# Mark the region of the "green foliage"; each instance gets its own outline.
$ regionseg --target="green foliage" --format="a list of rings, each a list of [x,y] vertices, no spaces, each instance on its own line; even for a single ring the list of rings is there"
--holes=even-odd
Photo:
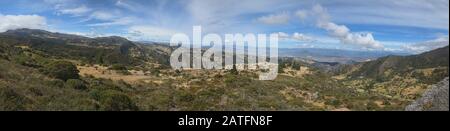
[[[114,64],[108,69],[113,70],[127,70],[127,69],[124,65],[118,64]]]
[[[69,79],[79,79],[79,74],[78,76],[79,71],[75,65],[70,62],[64,61],[57,61],[50,63],[45,69],[45,73],[54,78],[59,79],[66,81]]]
[[[377,104],[371,101],[372,102],[367,103],[367,110],[375,110],[379,108]]]
[[[329,101],[325,102],[325,104],[330,105],[332,105],[336,107],[340,106],[342,103],[340,100],[336,99],[332,99]]]
[[[292,68],[296,70],[300,70],[301,66],[299,63],[295,62],[292,64]]]
[[[84,82],[78,79],[68,79],[65,84],[65,87],[79,90],[83,90],[87,89],[87,88]]]
[[[127,67],[121,64],[114,64],[108,69],[110,70],[114,70],[118,73],[124,75],[130,75],[132,74],[128,71]]]
[[[159,76],[161,72],[159,69],[151,69],[150,71],[153,76]],[[174,71],[178,74],[181,72],[178,70]]]
[[[276,80],[266,81],[258,81],[255,72],[238,71],[235,64],[227,73],[211,71],[206,72],[189,70],[184,72],[167,70],[170,50],[163,46],[151,45],[141,45],[116,37],[90,38],[67,36],[60,39],[34,36],[30,37],[23,35],[4,35],[0,32],[0,110],[95,110],[118,111],[151,110],[255,110],[331,110],[344,107],[353,110],[402,110],[405,104],[411,101],[410,97],[401,96],[401,92],[408,92],[407,88],[417,86],[422,89],[444,77],[448,77],[448,47],[432,52],[414,56],[390,56],[374,61],[361,63],[359,70],[355,71],[350,67],[337,70],[347,73],[357,79],[342,78],[342,80],[334,79],[330,73],[319,70],[314,70],[314,66],[295,58],[280,58],[279,67],[281,73],[286,68],[299,69],[303,66],[310,67],[312,74],[308,74],[298,77],[279,75]],[[127,83],[127,81],[97,78],[93,76],[79,77],[76,68],[72,63],[58,60],[69,60],[89,64],[99,64],[105,66],[110,66],[110,69],[122,74],[130,74],[127,69],[150,71],[153,76],[146,80]],[[417,80],[421,83],[409,83],[400,79],[392,80],[394,76],[408,76],[410,81]],[[434,68],[431,73],[424,73],[417,70]],[[159,68],[152,68],[154,63]],[[418,94],[411,94],[414,98]]]
[[[131,73],[127,70],[118,70],[117,73],[124,75],[131,75]]]
[[[139,110],[135,103],[126,95],[117,91],[111,90],[102,91],[96,90],[94,90],[90,92],[91,97],[100,102],[101,108],[101,110],[112,111],[134,111]]]
[[[427,84],[433,84],[438,82],[442,80],[443,78],[448,77],[448,68],[437,68],[432,71],[431,76],[426,76],[421,72],[413,72],[411,76],[417,79],[421,82]]]
[[[64,81],[59,79],[54,79],[56,80],[46,81],[46,82],[49,87],[59,87],[60,88],[65,87],[65,82]]]
[[[26,108],[24,108],[25,102],[26,104],[28,100],[23,96],[17,93],[16,92],[15,90],[9,87],[0,87],[0,111],[22,110]]]
[[[438,49],[417,55],[407,56],[389,56],[377,59],[377,60],[366,62],[360,64],[361,68],[355,71],[350,74],[353,78],[363,77],[376,79],[379,82],[383,82],[392,78],[392,74],[401,76],[411,72],[417,69],[421,69],[441,67],[448,67],[449,53],[449,46]],[[437,77],[434,79],[442,80],[444,77],[448,77],[448,75],[444,76],[442,75],[438,75],[442,77]],[[390,76],[386,76],[384,72],[393,71]],[[438,82],[436,81],[433,80],[433,82]],[[424,81],[429,81],[428,79]]]

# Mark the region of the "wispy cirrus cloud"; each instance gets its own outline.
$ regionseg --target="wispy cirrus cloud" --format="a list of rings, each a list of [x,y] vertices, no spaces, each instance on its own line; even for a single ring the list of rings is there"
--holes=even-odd
[[[379,25],[402,26],[425,28],[441,29],[448,30],[449,28],[449,1],[447,0],[373,0],[368,0],[364,1],[358,0],[317,0],[318,3],[328,8],[333,16],[337,16],[332,20],[339,23],[356,24],[375,24]]]
[[[73,8],[69,8],[61,7],[57,6],[57,7],[59,11],[58,13],[63,14],[68,14],[76,16],[81,16],[86,14],[90,12],[91,11],[93,10],[89,8],[84,5],[81,5],[81,6]]]
[[[284,24],[288,23],[290,19],[290,15],[286,12],[281,12],[283,13],[272,14],[267,16],[263,16],[258,18],[257,21],[265,24]]]

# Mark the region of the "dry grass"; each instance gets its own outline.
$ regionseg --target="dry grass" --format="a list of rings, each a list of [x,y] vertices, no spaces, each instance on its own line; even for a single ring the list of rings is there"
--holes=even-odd
[[[296,70],[289,67],[290,68],[285,68],[284,71],[286,73],[281,74],[284,75],[295,77],[303,77],[305,75],[312,74],[312,70],[311,72],[309,68],[305,66],[301,66],[300,69],[301,70]]]
[[[152,79],[152,76],[148,76],[142,71],[130,70],[128,71],[132,74],[128,75],[126,75],[115,72],[117,71],[110,70],[106,67],[98,65],[93,65],[95,66],[77,66],[77,67],[80,72],[79,74],[83,76],[87,76],[89,75],[99,78],[109,79],[117,81],[118,80],[122,80],[128,83],[136,83],[142,80],[147,80]]]

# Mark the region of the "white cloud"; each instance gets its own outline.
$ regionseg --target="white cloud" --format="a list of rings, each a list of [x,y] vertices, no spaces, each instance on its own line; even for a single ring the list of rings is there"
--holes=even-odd
[[[163,40],[163,39],[167,40],[167,38],[169,38],[173,35],[179,32],[169,29],[158,27],[142,25],[137,25],[139,26],[131,26],[128,30],[129,36],[131,39],[138,40]]]
[[[86,25],[88,26],[108,26],[123,25],[128,25],[132,24],[137,21],[137,19],[133,17],[121,17],[123,18],[119,18],[111,20],[107,20],[107,22],[99,23],[91,24]]]
[[[282,32],[278,32],[278,34],[279,38],[284,39],[289,38],[289,34]]]
[[[116,10],[112,11],[110,11],[98,10],[93,12],[89,15],[83,16],[86,18],[80,21],[81,22],[85,22],[93,20],[99,20],[103,22],[93,23],[87,24],[87,26],[105,26],[124,25],[129,25],[138,21],[140,20],[135,17],[131,16],[123,16],[121,12]]]
[[[267,15],[269,16],[263,16],[257,19],[257,21],[258,21],[265,24],[285,24],[289,22],[290,17],[288,13],[286,12],[282,12],[282,13]]]
[[[295,13],[295,17],[296,15],[299,19],[300,17],[300,20],[305,20],[306,19],[308,15],[308,11],[304,10],[299,10]]]
[[[64,14],[68,14],[76,16],[80,16],[85,14],[91,11],[92,9],[89,8],[83,5],[75,8],[70,8],[58,7],[57,5],[58,10],[59,8],[59,13]]]
[[[115,18],[116,16],[109,12],[101,11],[96,11],[92,13],[90,17],[93,18],[100,20],[110,20]]]
[[[315,40],[313,38],[304,34],[298,33],[297,32],[292,35],[292,39],[300,41],[310,41],[308,42]]]
[[[125,16],[120,10],[112,8],[108,10],[105,10],[96,8],[92,8],[85,5],[81,5],[76,2],[77,1],[71,0],[46,0],[45,2],[49,3],[54,5],[56,12],[56,13],[61,14],[71,15],[79,17],[82,17],[82,20],[78,21],[81,23],[86,22],[92,20],[99,20],[102,22],[96,23],[91,23],[85,25],[87,26],[106,26],[125,25],[129,25],[136,22],[136,21],[140,21],[135,17],[131,16]],[[122,6],[126,3],[122,3],[120,0],[116,2],[116,6]]]
[[[142,8],[138,5],[134,3],[132,3],[129,1],[125,2],[124,0],[117,0],[115,4],[116,6],[120,7],[133,11],[139,11],[139,9]]]
[[[317,0],[317,2],[329,8],[334,16],[333,21],[341,23],[358,24],[371,24],[382,25],[405,26],[427,28],[431,28],[449,30],[449,0],[363,0],[365,1],[357,0]]]
[[[313,37],[305,35],[305,34],[300,33],[296,32],[291,35],[288,34],[284,32],[278,32],[279,38],[285,40],[292,40],[296,41],[309,42],[314,41]]]
[[[276,0],[187,0],[180,3],[182,4],[186,4],[186,8],[189,18],[185,20],[191,23],[189,26],[196,25],[202,25],[204,32],[224,33],[237,32],[241,33],[248,32],[261,32],[265,29],[261,28],[258,28],[253,22],[260,22],[256,20],[259,18],[254,18],[252,21],[248,21],[242,18],[248,18],[248,15],[263,14],[268,14],[279,13],[285,11],[289,11],[293,9],[297,9],[302,7],[303,5],[300,4],[299,0],[282,0],[284,1]]]
[[[371,33],[358,33],[350,32],[350,28],[349,30],[345,25],[338,25],[332,22],[331,23],[330,17],[326,9],[324,8],[320,5],[315,5],[312,10],[314,14],[317,18],[317,23],[316,23],[318,27],[327,30],[330,34],[332,36],[337,38],[342,42],[340,43],[351,44],[361,46],[365,48],[374,49],[381,49],[385,47],[379,42],[375,40]]]
[[[427,41],[411,45],[407,45],[403,46],[404,49],[410,52],[417,53],[422,53],[424,52],[433,50],[439,48],[444,47],[449,45],[449,37],[447,36],[443,36],[445,37],[440,37],[434,40]]]
[[[188,11],[192,13],[194,19],[205,23],[225,19],[243,14],[260,13],[270,13],[282,11],[293,11],[304,8],[305,10],[309,6],[318,3],[325,6],[330,9],[333,16],[334,16],[333,21],[338,23],[359,24],[369,24],[384,25],[403,26],[444,29],[449,30],[449,0],[316,0],[312,1],[304,0],[205,0],[191,0],[186,3],[188,3]],[[307,13],[308,18],[313,15]]]
[[[0,14],[0,32],[5,32],[3,31],[18,29],[22,28],[39,29],[46,29],[47,27],[46,18],[41,16],[35,15],[4,15]]]

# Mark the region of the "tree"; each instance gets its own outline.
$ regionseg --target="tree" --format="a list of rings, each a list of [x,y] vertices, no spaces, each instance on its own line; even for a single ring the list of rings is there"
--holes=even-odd
[[[45,71],[49,76],[54,78],[59,79],[66,81],[69,79],[79,79],[79,71],[75,65],[70,62],[64,61],[56,61],[51,63],[46,67]]]

